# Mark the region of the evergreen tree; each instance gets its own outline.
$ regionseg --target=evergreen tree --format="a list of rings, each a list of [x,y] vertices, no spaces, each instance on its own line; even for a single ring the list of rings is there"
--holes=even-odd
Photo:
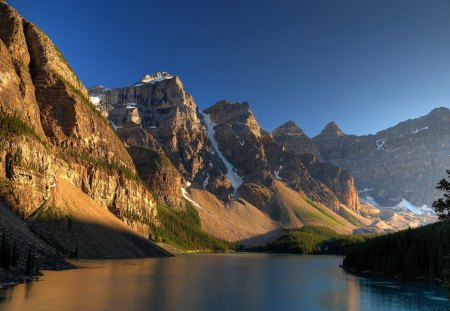
[[[438,200],[434,201],[432,206],[434,207],[436,212],[441,220],[446,220],[450,219],[450,181],[446,179],[442,179],[438,184],[439,185],[435,188],[437,189],[445,192],[444,194],[444,198],[439,198]],[[450,180],[450,170],[447,170],[447,174]]]

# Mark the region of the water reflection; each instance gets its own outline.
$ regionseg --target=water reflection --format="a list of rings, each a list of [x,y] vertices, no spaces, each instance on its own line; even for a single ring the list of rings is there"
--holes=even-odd
[[[38,282],[18,286],[11,289],[0,291],[0,310],[188,310],[351,310],[448,310],[450,305],[443,297],[444,293],[440,287],[430,284],[419,286],[413,283],[392,282],[384,280],[368,280],[344,273],[339,267],[341,258],[326,256],[277,256],[258,254],[209,254],[207,255],[186,255],[173,258],[136,260],[80,261],[81,269],[61,272],[46,272],[44,277]]]

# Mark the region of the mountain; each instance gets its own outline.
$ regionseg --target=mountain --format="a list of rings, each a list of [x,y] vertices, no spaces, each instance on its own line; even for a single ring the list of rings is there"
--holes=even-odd
[[[168,256],[169,254],[147,238],[149,234],[149,223],[157,223],[156,201],[140,180],[132,159],[124,145],[108,122],[89,101],[88,92],[57,48],[45,34],[34,25],[21,17],[16,11],[0,0],[0,207],[1,213],[0,230],[2,237],[17,244],[22,262],[18,264],[24,266],[28,249],[32,244],[42,267],[57,267],[64,264],[62,256],[99,257],[123,257]]]
[[[430,210],[419,206],[425,205],[430,206],[438,196],[435,186],[438,181],[445,177],[445,172],[450,166],[450,110],[446,108],[436,108],[427,115],[419,118],[402,122],[395,126],[371,135],[358,136],[345,134],[336,123],[332,122],[327,125],[320,134],[312,139],[304,135],[299,138],[289,141],[293,136],[285,135],[274,135],[277,141],[284,145],[287,149],[299,153],[311,153],[312,147],[316,156],[323,161],[331,163],[348,171],[354,176],[356,186],[364,199],[381,206],[392,207],[405,210],[409,209],[418,213],[426,212]],[[285,126],[283,126],[273,132],[278,134]],[[403,201],[409,203],[399,204]]]
[[[99,110],[106,114],[130,153],[141,177],[151,189],[159,189],[156,200],[173,208],[183,209],[181,198],[192,200],[197,204],[203,227],[210,233],[221,238],[233,237],[233,241],[252,238],[248,230],[256,220],[263,225],[257,234],[262,234],[281,226],[297,226],[310,223],[324,224],[322,208],[326,208],[327,217],[339,219],[336,229],[348,233],[360,226],[360,221],[353,224],[344,218],[356,219],[348,213],[358,213],[359,202],[352,176],[334,165],[322,163],[317,159],[311,162],[294,153],[284,150],[280,144],[276,143],[271,134],[261,129],[248,103],[231,103],[223,100],[203,111],[199,110],[192,96],[185,90],[179,77],[165,72],[159,72],[151,75],[146,75],[138,82],[127,87],[109,89],[99,86],[89,89],[92,103],[96,104]],[[286,191],[279,191],[279,187],[286,187],[307,200],[302,203],[304,207],[296,206],[299,202],[284,199]],[[235,233],[231,235],[224,230],[217,230],[218,219],[226,224]],[[164,178],[155,171],[170,172],[172,177]],[[168,161],[154,161],[152,154],[157,154]],[[238,214],[243,206],[252,212],[246,215]],[[233,212],[221,213],[218,205]],[[170,187],[157,188],[168,183],[172,183]],[[173,169],[162,169],[163,164]],[[209,215],[202,210],[210,210]],[[149,168],[143,173],[143,167]]]
[[[279,127],[275,129],[272,133],[274,140],[289,150],[298,154],[312,154],[318,156],[319,152],[315,144],[304,132],[296,123],[292,121],[288,121]]]
[[[46,35],[0,0],[0,168],[0,232],[3,237],[17,242],[22,256],[33,243],[37,256],[42,257],[41,267],[62,267],[65,257],[134,257],[171,255],[156,243],[185,250],[228,250],[236,242],[253,245],[277,238],[284,227],[325,226],[344,234],[370,231],[383,232],[423,223],[409,214],[430,214],[427,207],[415,208],[426,194],[416,189],[435,176],[426,170],[438,170],[432,165],[436,159],[445,167],[447,121],[450,117],[449,109],[438,109],[426,117],[407,121],[375,135],[363,136],[346,135],[333,121],[317,137],[310,139],[292,120],[270,133],[261,128],[248,103],[220,101],[201,112],[178,76],[165,72],[148,74],[126,87],[112,88],[98,85],[87,90],[59,51]],[[375,201],[381,204],[393,203],[390,211],[377,209]],[[364,201],[360,202],[357,189],[365,192]],[[414,182],[407,178],[409,173],[419,177]],[[373,205],[366,204],[373,197]]]

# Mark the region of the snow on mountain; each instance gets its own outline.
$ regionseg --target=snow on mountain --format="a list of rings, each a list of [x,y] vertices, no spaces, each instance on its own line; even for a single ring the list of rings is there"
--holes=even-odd
[[[209,115],[201,111],[200,112],[204,119],[207,131],[207,135],[215,151],[226,167],[227,169],[227,173],[226,175],[234,189],[234,194],[236,194],[237,190],[241,185],[243,181],[242,177],[239,176],[236,172],[236,170],[230,162],[224,157],[219,148],[217,142],[215,138],[215,132],[214,128],[215,124],[211,120]]]
[[[403,198],[401,202],[392,208],[392,209],[399,210],[408,211],[408,210],[418,215],[422,215],[425,213],[431,213],[435,212],[430,208],[425,205],[418,207],[414,205],[410,202]]]
[[[425,127],[418,129],[417,128],[410,133],[413,135],[415,135],[420,132],[424,130],[427,130],[428,128],[428,126],[425,126]]]
[[[202,208],[199,204],[190,197],[186,189],[187,188],[181,187],[181,190],[183,198],[184,198],[196,207],[200,209]],[[190,185],[191,184],[188,184],[188,188]]]
[[[384,150],[385,139],[378,139],[377,141],[376,139],[377,150],[380,151]]]
[[[410,202],[403,198],[402,201],[395,206],[382,206],[376,202],[374,198],[368,194],[372,189],[365,188],[364,190],[358,190],[360,202],[364,204],[369,204],[377,208],[382,209],[389,209],[397,211],[408,211],[412,212],[417,215],[421,215],[428,214],[426,215],[434,214],[434,210],[431,208],[424,205],[420,207],[416,206]]]
[[[90,100],[93,105],[96,105],[100,104],[101,100],[102,100],[102,96],[90,96]]]
[[[281,180],[282,180],[284,179],[279,176],[280,171],[283,167],[281,164],[278,170],[274,170],[275,178]]]
[[[153,84],[165,80],[174,78],[174,76],[166,72],[157,72],[151,75],[147,74],[143,77],[141,81],[135,84],[135,86],[141,86],[145,84]]]

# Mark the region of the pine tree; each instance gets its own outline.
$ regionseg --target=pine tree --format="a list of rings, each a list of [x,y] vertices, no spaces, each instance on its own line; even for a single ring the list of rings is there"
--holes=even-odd
[[[439,198],[438,200],[434,201],[432,206],[434,207],[436,212],[438,215],[440,220],[446,220],[450,219],[450,181],[445,179],[443,179],[437,184],[439,185],[435,188],[437,189],[445,192],[444,194],[444,198]],[[447,170],[447,174],[450,180],[450,170]]]

